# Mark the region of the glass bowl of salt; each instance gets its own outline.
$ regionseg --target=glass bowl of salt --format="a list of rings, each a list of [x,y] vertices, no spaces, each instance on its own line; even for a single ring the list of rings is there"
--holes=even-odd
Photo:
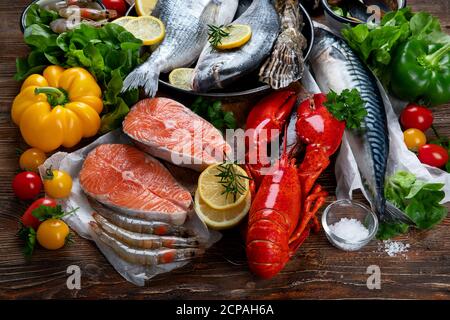
[[[333,245],[340,249],[347,251],[355,251],[360,249],[369,243],[376,235],[378,228],[378,219],[376,215],[370,208],[359,202],[345,199],[346,200],[338,200],[330,204],[324,211],[322,218],[322,224],[328,239]]]

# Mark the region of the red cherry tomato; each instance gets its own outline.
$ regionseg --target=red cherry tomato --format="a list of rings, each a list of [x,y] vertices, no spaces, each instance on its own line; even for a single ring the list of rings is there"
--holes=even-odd
[[[125,15],[127,10],[127,5],[125,1],[123,0],[103,0],[103,3],[106,8],[110,10],[116,10],[119,18]]]
[[[37,229],[41,223],[41,221],[32,215],[33,210],[41,206],[57,207],[56,206],[57,204],[55,200],[48,198],[40,198],[32,203],[22,216],[21,219],[22,224],[26,227],[31,227],[35,230],[38,230]]]
[[[42,182],[38,174],[33,172],[29,172],[25,171],[26,172],[22,172],[15,176],[12,185],[14,192],[19,199],[26,200],[30,200],[35,198],[40,192],[42,188]]]
[[[419,148],[418,156],[419,160],[423,163],[434,167],[441,168],[445,166],[449,159],[448,152],[446,149],[438,145],[432,144],[427,144]]]
[[[414,104],[409,104],[402,112],[400,117],[400,121],[404,129],[408,129],[413,128],[419,129],[424,132],[432,126],[433,120],[433,114],[428,108]]]

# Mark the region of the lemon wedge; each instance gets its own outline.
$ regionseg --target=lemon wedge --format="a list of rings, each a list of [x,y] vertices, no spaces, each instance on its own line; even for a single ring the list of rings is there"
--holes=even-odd
[[[150,16],[156,6],[158,0],[136,0],[135,2],[135,6],[137,14],[140,16]]]
[[[192,90],[192,82],[194,69],[192,68],[177,68],[172,71],[169,75],[169,81],[172,85],[185,90]]]
[[[229,35],[222,38],[220,43],[216,47],[217,49],[222,50],[227,50],[241,47],[245,44],[251,39],[252,33],[251,27],[247,25],[236,24],[225,27],[225,31],[229,33]]]
[[[131,20],[124,25],[125,29],[132,33],[135,37],[142,40],[144,45],[153,45],[161,42],[165,35],[165,28],[161,20],[151,16],[142,16]]]
[[[123,27],[125,27],[127,23],[128,23],[133,20],[137,18],[138,17],[128,16],[123,16],[125,17],[121,17],[112,21],[112,23],[119,25]]]
[[[197,189],[195,196],[195,201],[194,208],[197,214],[202,221],[209,227],[216,230],[221,230],[230,228],[238,225],[247,214],[250,208],[251,204],[251,195],[249,192],[243,201],[235,207],[231,209],[224,210],[220,210],[214,209],[208,206],[201,198]]]
[[[210,207],[214,209],[221,210],[231,209],[236,207],[244,201],[249,191],[249,179],[244,169],[234,164],[218,164],[210,166],[200,174],[198,182],[198,187],[199,195],[204,202]],[[239,192],[233,193],[227,193],[224,185],[222,179],[219,175],[225,171],[223,170],[231,170],[232,177],[235,181],[231,186],[239,189]],[[228,182],[232,180],[228,179],[225,181]]]

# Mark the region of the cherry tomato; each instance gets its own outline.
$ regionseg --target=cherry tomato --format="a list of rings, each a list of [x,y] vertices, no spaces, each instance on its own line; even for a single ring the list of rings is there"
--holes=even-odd
[[[56,170],[47,170],[47,175],[44,179],[44,189],[47,195],[53,198],[58,199],[65,198],[69,196],[71,192],[72,186],[72,179],[70,175],[64,171]]]
[[[29,171],[38,172],[38,167],[44,163],[47,158],[44,152],[36,148],[31,148],[22,153],[20,157],[19,162],[21,169]]]
[[[426,144],[419,149],[418,156],[419,160],[423,163],[434,167],[441,168],[445,166],[449,159],[448,152],[446,149],[438,145],[432,144]]]
[[[426,137],[424,133],[418,129],[413,128],[405,130],[404,133],[404,140],[406,145],[408,149],[412,151],[416,151],[422,146],[426,144]]]
[[[27,172],[22,172],[16,175],[13,181],[12,185],[14,192],[19,199],[26,200],[30,200],[35,198],[40,192],[42,188],[42,182],[39,176],[35,173],[26,171]]]
[[[66,223],[59,219],[48,219],[41,223],[36,233],[36,237],[40,245],[45,248],[49,250],[56,250],[64,246],[70,231]]]
[[[125,1],[123,0],[103,0],[103,3],[106,8],[110,10],[116,10],[118,15],[118,17],[124,16],[126,13],[127,9],[127,5]]]
[[[428,108],[414,104],[409,104],[402,112],[400,117],[400,121],[404,129],[408,129],[413,128],[419,129],[423,132],[430,128],[433,122],[433,114]]]
[[[56,206],[57,204],[55,200],[48,198],[40,198],[32,203],[25,212],[22,216],[21,219],[22,224],[26,227],[31,227],[35,230],[38,230],[37,229],[41,223],[41,221],[32,215],[33,210],[41,206],[57,207]]]

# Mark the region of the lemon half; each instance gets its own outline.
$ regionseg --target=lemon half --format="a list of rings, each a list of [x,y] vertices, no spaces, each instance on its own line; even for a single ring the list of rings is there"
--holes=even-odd
[[[197,214],[202,221],[209,227],[216,230],[220,230],[227,229],[233,227],[237,225],[244,219],[248,212],[250,208],[251,204],[251,195],[249,192],[242,203],[231,209],[224,210],[220,210],[214,209],[208,206],[201,198],[197,189],[195,196],[195,203],[194,208]]]
[[[125,28],[126,24],[133,20],[137,18],[138,17],[128,16],[123,16],[125,17],[121,17],[112,21],[112,23],[119,25]]]
[[[165,35],[165,28],[161,20],[151,16],[142,16],[131,20],[124,25],[125,29],[132,33],[135,37],[142,40],[144,45],[153,45],[161,42]]]
[[[224,50],[232,49],[241,47],[245,44],[251,39],[252,33],[251,27],[247,25],[236,24],[225,27],[225,29],[229,34],[229,35],[221,39],[221,43],[216,46],[217,49]]]
[[[201,174],[198,181],[198,187],[199,195],[208,206],[214,209],[220,210],[231,209],[238,206],[242,202],[244,201],[249,191],[249,179],[236,176],[238,175],[248,177],[244,169],[237,165],[233,164],[226,164],[231,165],[235,173],[236,180],[242,187],[241,192],[236,193],[236,199],[233,194],[225,193],[225,187],[221,182],[221,178],[217,176],[221,171],[220,164],[210,166],[205,170]]]
[[[194,69],[192,68],[177,68],[172,71],[169,75],[169,83],[179,88],[186,90],[192,90],[192,82]]]
[[[159,0],[136,0],[135,2],[135,6],[137,14],[140,16],[147,16],[151,15],[158,1]]]

